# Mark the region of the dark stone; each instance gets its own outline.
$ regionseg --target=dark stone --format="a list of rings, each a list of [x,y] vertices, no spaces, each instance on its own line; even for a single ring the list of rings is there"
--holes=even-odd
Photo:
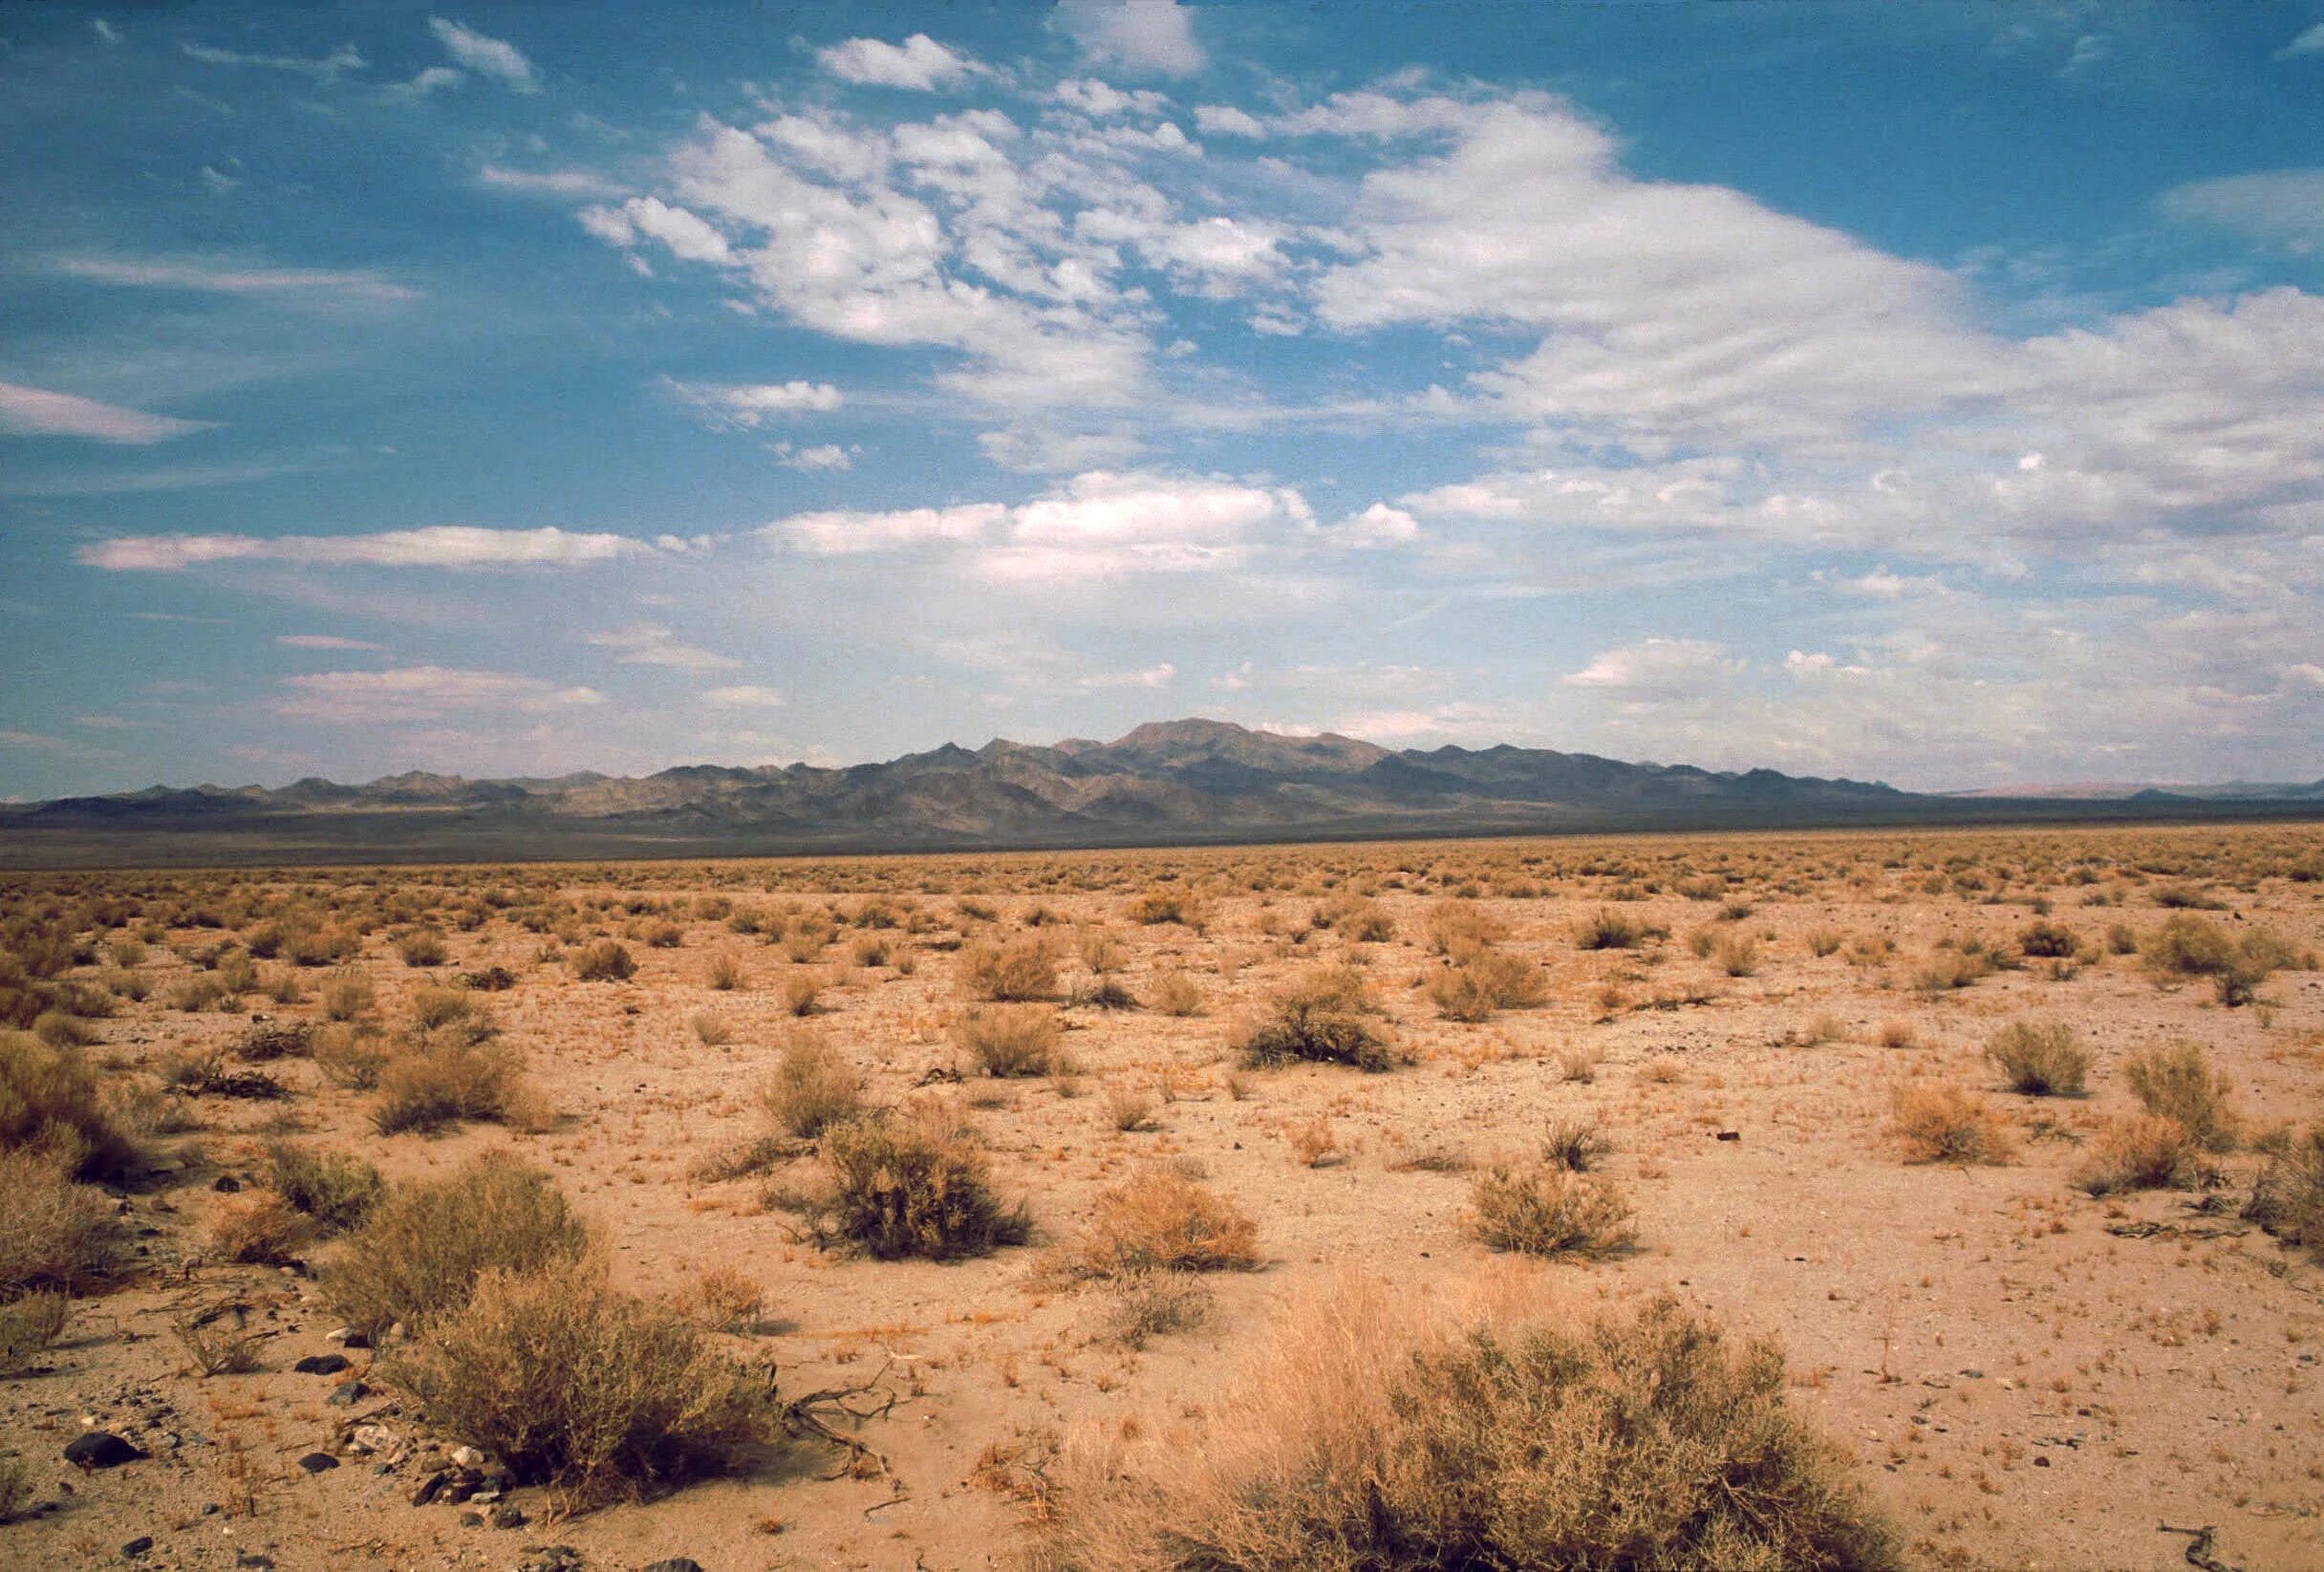
[[[462,1512],[459,1516],[460,1526],[473,1528],[484,1526],[484,1517],[481,1512],[471,1510]]]
[[[335,1352],[308,1356],[297,1361],[292,1368],[297,1373],[316,1375],[329,1375],[337,1374],[347,1369],[350,1362],[341,1354]]]
[[[582,1572],[585,1563],[581,1554],[571,1546],[556,1545],[544,1548],[534,1559],[523,1564],[522,1572]]]
[[[140,1536],[121,1545],[120,1555],[126,1560],[135,1560],[140,1558],[152,1549],[155,1542],[151,1536]]]
[[[369,1349],[371,1346],[368,1336],[359,1331],[350,1331],[341,1341],[343,1346],[349,1349]]]
[[[238,1193],[243,1187],[241,1181],[232,1174],[221,1174],[214,1182],[212,1187],[215,1192],[227,1194]]]
[[[259,1569],[259,1572],[270,1572],[275,1564],[271,1557],[261,1553],[238,1552],[234,1564],[236,1568]]]
[[[491,1526],[496,1529],[508,1530],[523,1527],[527,1519],[523,1511],[513,1504],[505,1504],[498,1507],[490,1516]]]
[[[84,1469],[109,1468],[146,1458],[148,1454],[120,1436],[108,1432],[93,1431],[78,1435],[63,1449],[63,1460]]]
[[[1739,1142],[1742,1134],[1737,1131],[1721,1131],[1716,1133],[1716,1140],[1720,1142]]]
[[[299,1466],[311,1475],[324,1472],[340,1467],[339,1460],[329,1454],[317,1451],[308,1454],[298,1459]]]
[[[428,1505],[440,1498],[452,1477],[447,1470],[437,1470],[420,1482],[410,1497],[411,1504],[416,1507]]]
[[[332,1406],[350,1407],[364,1397],[370,1389],[359,1379],[352,1378],[334,1389],[325,1399],[326,1404]]]
[[[654,1562],[642,1569],[642,1572],[704,1572],[699,1564],[690,1558],[677,1557]]]

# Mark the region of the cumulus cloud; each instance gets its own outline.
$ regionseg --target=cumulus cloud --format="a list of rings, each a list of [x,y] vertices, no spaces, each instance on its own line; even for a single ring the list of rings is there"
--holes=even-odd
[[[1607,650],[1595,657],[1585,667],[1563,678],[1565,686],[1596,690],[1625,701],[1647,701],[1695,696],[1742,669],[1742,663],[1729,657],[1719,644],[1700,639],[1650,637],[1639,642]]]
[[[108,404],[73,395],[0,381],[0,434],[26,436],[61,436],[137,445],[148,444],[210,427],[214,422],[183,420]]]
[[[82,564],[106,570],[173,571],[223,562],[272,562],[310,566],[352,566],[452,569],[542,567],[570,568],[684,548],[685,543],[666,539],[651,545],[616,534],[569,531],[553,527],[515,529],[437,525],[420,528],[341,536],[208,534],[118,537],[83,546],[76,556]]]
[[[698,673],[733,669],[743,664],[738,659],[679,641],[672,630],[658,625],[640,623],[590,635],[587,643],[613,651],[618,663],[656,667]]]
[[[430,721],[457,711],[494,710],[539,715],[603,702],[603,695],[586,687],[562,687],[539,678],[513,674],[427,665],[371,672],[336,672],[290,676],[281,682],[285,692],[270,702],[272,712],[288,719],[329,723],[366,723]]]
[[[2305,30],[2277,52],[2277,58],[2283,59],[2308,55],[2324,54],[2324,23],[2318,23]]]
[[[2238,231],[2266,244],[2282,245],[2307,254],[2324,243],[2324,168],[2298,168],[2253,173],[2190,183],[2167,190],[2157,202],[2161,211],[2174,221],[2208,225]]]
[[[678,398],[716,417],[720,422],[751,429],[788,415],[828,413],[842,408],[846,399],[840,389],[831,384],[794,379],[783,383],[724,385],[690,384],[669,380],[664,383]]]
[[[834,556],[891,550],[936,542],[958,543],[978,538],[1006,516],[1007,508],[995,503],[957,506],[886,511],[832,510],[800,513],[764,527],[761,534],[786,542],[796,549],[813,555]]]
[[[773,444],[772,449],[781,466],[804,472],[836,472],[852,469],[854,458],[862,449],[832,443],[799,446],[785,441]]]
[[[1191,13],[1173,0],[1060,0],[1056,13],[1059,22],[1092,61],[1116,65],[1130,72],[1177,76],[1200,71],[1207,63],[1206,54],[1193,35]]]
[[[817,57],[824,70],[848,82],[926,92],[955,85],[970,76],[986,73],[988,69],[972,57],[957,52],[922,33],[912,34],[900,46],[867,37],[852,38],[818,51]]]
[[[460,65],[479,74],[500,79],[520,92],[538,92],[539,83],[532,64],[515,45],[481,33],[455,21],[432,17],[427,24],[432,33]]]

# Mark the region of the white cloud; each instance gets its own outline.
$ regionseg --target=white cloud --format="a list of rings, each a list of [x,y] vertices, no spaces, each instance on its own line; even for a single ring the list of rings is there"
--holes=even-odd
[[[57,436],[81,438],[125,444],[147,444],[210,427],[214,422],[182,420],[107,404],[80,397],[0,381],[0,434],[26,436]]]
[[[1087,432],[1059,431],[1047,428],[1020,426],[979,434],[978,442],[987,459],[999,467],[1022,472],[1057,473],[1117,464],[1135,457],[1145,446],[1138,437],[1126,431]]]
[[[1344,519],[1325,532],[1333,545],[1355,549],[1375,549],[1406,545],[1418,539],[1420,532],[1418,523],[1410,512],[1376,501],[1361,512]]]
[[[2277,52],[2278,59],[2324,54],[2324,23],[2318,23],[2307,29]]]
[[[163,289],[226,294],[302,294],[328,295],[379,303],[400,303],[420,298],[420,291],[373,270],[251,267],[173,260],[128,260],[96,257],[70,257],[56,261],[56,270],[68,276],[121,287]]]
[[[107,570],[173,571],[214,563],[244,561],[287,563],[309,566],[360,566],[452,569],[537,567],[575,567],[672,549],[614,534],[568,531],[551,526],[524,530],[458,526],[437,526],[412,529],[340,536],[256,536],[226,534],[118,537],[82,547],[76,556],[82,564]]]
[[[760,533],[770,538],[785,540],[797,549],[814,555],[843,555],[896,549],[933,542],[962,542],[977,538],[1005,518],[1008,509],[995,503],[938,508],[922,508],[883,512],[838,510],[801,513],[766,526]]]
[[[1696,639],[1653,637],[1602,652],[1582,669],[1562,678],[1566,686],[1601,691],[1625,701],[1645,702],[1695,697],[1717,685],[1742,669],[1742,663],[1730,657],[1718,643]]]
[[[696,696],[699,701],[715,707],[736,709],[758,709],[783,707],[788,703],[787,696],[781,689],[752,684],[737,684],[707,689]]]
[[[796,447],[788,442],[779,442],[772,445],[778,462],[784,467],[805,472],[827,472],[845,471],[852,468],[854,457],[861,451],[860,447],[848,447],[833,443]]]
[[[590,645],[613,650],[618,663],[666,668],[697,673],[733,669],[742,665],[741,660],[679,641],[670,628],[641,623],[591,635],[587,640]]]
[[[431,66],[421,70],[407,81],[392,85],[385,90],[390,97],[400,98],[424,98],[437,92],[443,91],[462,85],[467,79],[465,74],[454,67]]]
[[[515,45],[480,33],[457,22],[432,17],[427,26],[458,64],[481,75],[497,77],[522,93],[538,91],[539,84],[532,64]]]
[[[517,170],[487,163],[478,170],[477,183],[488,188],[528,195],[540,195],[563,198],[610,198],[625,195],[622,185],[596,172],[578,168],[539,171]]]
[[[1065,79],[1052,92],[1057,102],[1096,118],[1108,118],[1127,114],[1156,117],[1167,112],[1171,102],[1165,95],[1149,90],[1121,90],[1094,77]]]
[[[1173,663],[1163,662],[1145,669],[1094,674],[1078,678],[1077,686],[1085,691],[1129,688],[1159,689],[1171,685],[1177,673]]]
[[[1173,0],[1060,0],[1055,16],[1091,60],[1117,65],[1132,72],[1182,76],[1203,69],[1208,58],[1193,34],[1191,14]]]
[[[830,384],[795,379],[778,384],[698,385],[669,381],[666,385],[683,400],[715,413],[721,420],[737,426],[755,429],[770,418],[801,413],[827,413],[840,409],[846,401],[841,390]]]
[[[561,687],[538,678],[511,674],[428,665],[374,672],[341,672],[297,675],[284,678],[281,686],[290,691],[270,702],[272,712],[285,718],[326,723],[368,723],[426,721],[461,710],[495,710],[537,715],[600,703],[604,696],[588,687]]]
[[[1266,124],[1246,111],[1233,106],[1205,104],[1196,106],[1194,112],[1197,129],[1204,135],[1244,138],[1256,140],[1265,137],[1269,133]]]
[[[362,70],[366,63],[352,44],[343,45],[326,56],[314,58],[246,54],[189,43],[182,43],[180,47],[187,56],[208,64],[246,66],[283,71],[307,76],[319,82],[331,82],[349,73]]]
[[[2205,224],[2236,230],[2267,244],[2284,245],[2307,254],[2324,243],[2324,167],[2269,171],[2195,182],[2169,189],[2157,202],[2162,213],[2177,222]]]
[[[377,652],[384,647],[377,643],[338,635],[285,635],[276,636],[274,643],[291,648],[348,652],[353,651]]]
[[[848,82],[926,92],[946,87],[988,71],[982,64],[937,42],[923,33],[914,33],[900,46],[867,37],[852,38],[818,51],[817,58],[827,72]]]

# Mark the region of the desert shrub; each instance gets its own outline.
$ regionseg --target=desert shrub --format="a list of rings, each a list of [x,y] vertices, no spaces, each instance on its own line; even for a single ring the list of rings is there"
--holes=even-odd
[[[430,985],[424,985],[414,990],[410,998],[414,1027],[424,1031],[475,1019],[475,1001],[463,988]]]
[[[1152,1008],[1162,1014],[1176,1018],[1194,1017],[1202,1013],[1204,1005],[1200,987],[1182,970],[1172,969],[1155,972],[1149,990],[1149,1000]]]
[[[818,973],[806,969],[796,969],[785,975],[781,990],[785,1009],[792,1016],[804,1019],[816,1013],[820,997],[827,980]]]
[[[1311,926],[1316,929],[1336,931],[1350,942],[1385,943],[1394,937],[1395,926],[1392,917],[1375,901],[1353,894],[1341,894],[1318,906],[1310,916]]]
[[[1473,1023],[1486,1021],[1496,1008],[1528,1008],[1539,1005],[1548,998],[1549,984],[1545,971],[1523,957],[1485,948],[1464,962],[1443,968],[1431,976],[1427,993],[1446,1019]]]
[[[785,1040],[772,1074],[757,1094],[760,1105],[777,1131],[801,1139],[815,1139],[831,1126],[859,1117],[865,1111],[862,1077],[838,1049],[819,1034],[801,1027]]]
[[[490,1454],[521,1483],[552,1484],[579,1505],[730,1470],[752,1448],[775,1439],[783,1426],[771,1367],[744,1366],[717,1351],[678,1310],[612,1289],[595,1260],[564,1258],[523,1272],[492,1267],[478,1274],[465,1303],[424,1327],[414,1346],[389,1359],[384,1374],[412,1396],[426,1423]]]
[[[445,936],[436,929],[420,928],[408,933],[396,942],[398,956],[407,967],[420,969],[441,966],[448,959],[449,952]]]
[[[270,1187],[286,1203],[330,1233],[359,1227],[384,1194],[384,1182],[377,1168],[351,1153],[323,1151],[278,1141],[267,1150]]]
[[[2214,1071],[2200,1045],[2184,1041],[2135,1054],[2124,1065],[2124,1079],[2148,1114],[2177,1120],[2191,1140],[2206,1152],[2225,1152],[2235,1149],[2242,1121],[2232,1103],[2232,1084],[2225,1074]]]
[[[2075,1171],[2075,1182],[2096,1197],[2140,1189],[2190,1188],[2209,1181],[2212,1170],[2184,1125],[2176,1119],[2150,1113],[2107,1121],[2098,1132],[2084,1162]]]
[[[34,1472],[30,1462],[17,1454],[0,1454],[0,1525],[13,1521],[25,1514],[36,1497],[37,1492]]]
[[[1375,1282],[1345,1280],[1328,1294],[1290,1303],[1249,1376],[1185,1426],[1159,1427],[1067,1458],[1036,1561],[1046,1572],[1445,1572],[1454,1569],[1574,1568],[1603,1572],[1792,1568],[1887,1572],[1903,1565],[1892,1530],[1846,1474],[1842,1454],[1787,1408],[1783,1354],[1772,1341],[1732,1346],[1718,1324],[1666,1296],[1580,1322],[1488,1313],[1453,1320],[1399,1303]]]
[[[2077,948],[2074,933],[2060,925],[2046,921],[2036,921],[2022,932],[2018,938],[2018,948],[2026,957],[2050,958],[2072,957]]]
[[[1199,930],[1206,916],[1197,898],[1190,891],[1168,887],[1158,887],[1143,894],[1130,904],[1129,915],[1131,920],[1142,925],[1177,924]]]
[[[1037,1076],[1048,1073],[1058,1050],[1061,1027],[1054,1012],[1043,1006],[1019,1004],[971,1008],[956,1019],[951,1029],[955,1043],[974,1060],[980,1070],[991,1076]]]
[[[961,954],[959,963],[963,984],[975,998],[999,1001],[1019,1001],[1047,999],[1056,992],[1057,963],[1053,949],[1046,939],[1035,937],[1001,942],[985,941],[968,946]]]
[[[1890,1129],[1904,1146],[1908,1163],[1999,1163],[2008,1159],[2012,1145],[2006,1121],[1977,1097],[1953,1083],[1914,1082],[1899,1087],[1892,1096]]]
[[[1751,935],[1728,931],[1717,936],[1713,943],[1711,958],[1715,965],[1727,976],[1733,978],[1750,977],[1755,973],[1757,964],[1757,942]]]
[[[0,1304],[0,1379],[26,1373],[60,1336],[71,1313],[68,1294],[52,1290],[31,1293]],[[5,1520],[5,1513],[0,1511],[0,1520]]]
[[[1573,1173],[1586,1173],[1614,1149],[1612,1143],[1594,1119],[1587,1116],[1570,1116],[1552,1121],[1543,1132],[1542,1154],[1545,1161]]]
[[[2092,1057],[2070,1025],[2060,1023],[2012,1022],[1990,1039],[1984,1053],[2001,1071],[2012,1090],[2031,1095],[2082,1096]]]
[[[644,940],[651,948],[674,949],[682,946],[683,932],[680,926],[674,921],[664,920],[648,927],[644,933]]]
[[[425,1038],[388,1055],[377,1077],[379,1100],[370,1115],[378,1133],[431,1132],[461,1120],[499,1122],[521,1128],[537,1123],[541,1116],[538,1093],[524,1077],[522,1054],[501,1043],[471,1041],[458,1033]]]
[[[324,1274],[324,1289],[334,1309],[358,1330],[374,1337],[398,1321],[414,1329],[466,1304],[480,1273],[491,1268],[521,1272],[580,1258],[589,1247],[589,1238],[549,1173],[504,1150],[473,1157],[441,1180],[409,1182],[390,1189]]]
[[[29,1034],[0,1031],[0,1151],[53,1154],[71,1175],[89,1178],[117,1176],[135,1167],[140,1155],[136,1142],[115,1122],[102,1098],[97,1075],[75,1050],[53,1046]]]
[[[356,1090],[374,1090],[390,1053],[385,1039],[377,1029],[333,1023],[312,1035],[309,1054],[321,1073],[335,1085]]]
[[[345,1023],[354,1021],[373,1008],[376,996],[371,981],[360,973],[351,969],[336,972],[325,982],[320,996],[326,1017],[333,1022]]]
[[[290,1262],[311,1235],[311,1222],[273,1192],[261,1190],[219,1196],[212,1204],[206,1219],[205,1233],[211,1256],[221,1260],[247,1264],[283,1264]]]
[[[1646,926],[1640,919],[1601,906],[1590,917],[1577,924],[1575,937],[1577,948],[1586,951],[1625,950],[1635,947],[1645,936]]]
[[[2252,928],[2238,940],[2219,923],[2181,910],[2168,918],[2138,947],[2148,968],[2161,980],[2209,976],[2222,1002],[2233,1007],[2250,1002],[2258,987],[2273,971],[2297,962],[2297,958],[2280,937],[2265,928]]]
[[[1103,1103],[1105,1120],[1111,1128],[1123,1133],[1130,1133],[1156,1129],[1154,1118],[1157,1106],[1155,1098],[1144,1089],[1131,1086],[1118,1085],[1108,1087]]]
[[[286,1058],[305,1057],[309,1054],[312,1030],[306,1022],[269,1023],[255,1025],[244,1034],[235,1050],[235,1057],[246,1063],[265,1063]]]
[[[831,1189],[814,1207],[815,1233],[828,1245],[850,1244],[880,1260],[918,1257],[939,1260],[984,1254],[1001,1245],[1022,1243],[1031,1232],[1023,1204],[1004,1208],[991,1190],[987,1162],[972,1135],[942,1104],[926,1102],[829,1127],[823,1135],[822,1153],[830,1171]]]
[[[1259,1263],[1256,1222],[1230,1202],[1173,1169],[1155,1168],[1099,1194],[1080,1228],[1054,1252],[1052,1265],[1061,1275],[1074,1279],[1114,1278],[1127,1274],[1160,1271],[1190,1272],[1255,1269]]]
[[[62,1049],[85,1047],[97,1041],[97,1035],[79,1018],[60,1010],[49,1010],[39,1013],[32,1024],[33,1035],[52,1047]]]
[[[101,1193],[73,1181],[67,1161],[54,1152],[17,1149],[0,1151],[0,1298],[40,1288],[70,1289],[101,1274],[111,1262],[114,1238],[112,1206]]]
[[[1506,926],[1489,914],[1468,902],[1451,900],[1438,902],[1430,912],[1428,929],[1430,949],[1456,963],[1465,962],[1507,936]]]
[[[2294,1140],[2261,1172],[2241,1215],[2288,1244],[2304,1247],[2313,1256],[2324,1260],[2324,1126],[2315,1126]]]
[[[1245,1063],[1257,1068],[1297,1060],[1349,1064],[1367,1070],[1386,1070],[1395,1063],[1392,1045],[1373,1023],[1361,974],[1349,967],[1321,969],[1276,996],[1271,1015],[1243,1032],[1238,1049]]]
[[[730,950],[719,950],[710,957],[706,966],[706,980],[710,987],[717,991],[737,991],[744,985],[743,968],[740,956]]]
[[[588,942],[569,958],[575,980],[585,981],[607,980],[626,980],[635,975],[636,968],[635,959],[625,946],[613,938],[601,938]]]
[[[1082,928],[1076,935],[1076,949],[1085,967],[1094,974],[1103,976],[1119,970],[1127,958],[1127,950],[1114,936],[1102,927],[1092,925]]]
[[[1520,1164],[1494,1164],[1474,1179],[1467,1224],[1474,1237],[1492,1248],[1539,1256],[1603,1256],[1626,1248],[1636,1238],[1629,1223],[1634,1208],[1612,1182],[1576,1173],[1560,1161],[1539,1160]]]
[[[1213,1295],[1195,1273],[1171,1270],[1132,1270],[1109,1280],[1104,1335],[1112,1342],[1132,1349],[1143,1349],[1154,1338],[1197,1327],[1209,1315]]]
[[[1839,952],[1845,940],[1845,936],[1837,930],[1829,928],[1819,928],[1809,931],[1804,938],[1812,955],[1818,958],[1825,958]]]

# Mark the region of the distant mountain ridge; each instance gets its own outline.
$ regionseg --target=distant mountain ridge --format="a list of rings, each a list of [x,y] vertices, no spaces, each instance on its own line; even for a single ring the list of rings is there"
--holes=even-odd
[[[1987,822],[2015,814],[2084,816],[2105,805],[1916,795],[1878,783],[1646,764],[1513,745],[1395,750],[1332,733],[1295,737],[1199,718],[1144,723],[1109,743],[1076,738],[1047,746],[997,740],[974,750],[951,743],[884,762],[837,767],[681,765],[637,779],[585,772],[544,778],[474,780],[416,770],[355,786],[311,777],[283,786],[164,787],[0,808],[0,865],[436,860],[953,851],[1484,833]]]

